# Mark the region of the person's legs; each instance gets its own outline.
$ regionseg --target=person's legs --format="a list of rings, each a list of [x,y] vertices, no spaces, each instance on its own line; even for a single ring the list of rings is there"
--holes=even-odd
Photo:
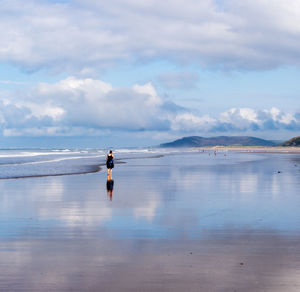
[[[109,168],[107,170],[107,179],[110,180],[112,179],[112,170],[113,169]]]

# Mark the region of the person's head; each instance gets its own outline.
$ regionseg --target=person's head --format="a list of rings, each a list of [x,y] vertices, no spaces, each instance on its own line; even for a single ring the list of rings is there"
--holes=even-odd
[[[110,149],[109,154],[112,154],[112,150],[111,151]]]

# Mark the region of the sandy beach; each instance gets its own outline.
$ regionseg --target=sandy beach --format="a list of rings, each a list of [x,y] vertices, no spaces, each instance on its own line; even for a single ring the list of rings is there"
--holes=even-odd
[[[276,146],[272,147],[264,146],[215,146],[213,147],[201,147],[200,149],[211,151],[215,150],[220,151],[231,151],[250,152],[257,152],[276,153],[300,153],[300,148],[298,147],[286,147]]]
[[[95,173],[76,175],[0,180],[0,291],[300,291],[300,153],[261,153],[261,149],[256,153],[235,151],[217,152],[216,156],[211,152],[176,153],[149,159],[129,159],[116,166],[113,173],[114,184],[112,192],[107,191],[105,170]]]

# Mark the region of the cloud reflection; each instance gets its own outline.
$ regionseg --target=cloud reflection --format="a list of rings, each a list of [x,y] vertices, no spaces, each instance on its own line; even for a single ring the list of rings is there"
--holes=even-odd
[[[79,291],[101,291],[184,291],[242,291],[297,291],[300,284],[300,268],[298,258],[300,247],[300,237],[296,234],[292,237],[286,236],[273,230],[262,230],[258,232],[251,229],[238,230],[234,229],[227,229],[222,231],[208,230],[202,232],[202,238],[197,240],[189,240],[185,238],[173,240],[148,240],[111,238],[105,233],[83,236],[75,235],[71,238],[65,238],[65,234],[57,230],[52,230],[57,233],[58,237],[44,240],[29,240],[13,242],[9,241],[0,243],[1,266],[0,281],[0,291],[20,290],[29,291],[51,290],[60,291],[70,290]]]

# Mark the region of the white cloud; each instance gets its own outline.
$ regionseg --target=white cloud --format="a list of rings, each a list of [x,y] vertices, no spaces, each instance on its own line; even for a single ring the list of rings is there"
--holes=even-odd
[[[220,121],[222,123],[232,125],[237,128],[242,129],[250,127],[251,124],[256,124],[260,126],[261,122],[258,118],[257,113],[256,111],[250,108],[233,108],[229,110],[220,114],[219,122]]]
[[[190,113],[186,112],[188,113],[180,113],[172,120],[171,129],[177,131],[191,132],[194,131],[208,131],[212,129],[216,124],[217,121],[209,116],[210,115],[205,115],[201,117],[195,115],[195,114]]]
[[[109,1],[81,0],[60,3],[32,0],[25,1],[17,0],[0,0],[0,61],[9,62],[22,66],[29,70],[43,67],[53,70],[82,74],[90,74],[96,69],[107,67],[120,60],[132,61],[151,58],[166,58],[180,62],[184,61],[229,68],[239,68],[265,69],[288,64],[299,65],[300,39],[300,4],[298,0],[283,1],[277,0],[233,0],[225,1],[203,0],[171,0],[162,1],[154,0],[113,0]]]
[[[253,130],[257,131],[270,130],[277,130],[281,129],[300,130],[300,121],[297,117],[297,114],[285,113],[274,107],[269,110],[256,110],[249,108],[233,108],[225,112],[220,114],[219,123],[218,128],[225,130]]]
[[[232,108],[216,116],[206,114],[201,116],[194,112],[165,101],[159,96],[151,83],[140,85],[134,85],[130,88],[114,88],[111,84],[95,79],[79,79],[72,76],[53,84],[41,83],[29,90],[24,89],[2,93],[0,100],[0,127],[4,136],[56,136],[101,135],[110,131],[132,131],[137,132],[152,131],[156,133],[162,132],[185,133],[195,133],[260,131],[271,130],[300,130],[300,113],[285,113],[274,107],[270,109],[258,110],[250,108]]]
[[[297,119],[292,115],[288,113],[287,114],[283,113],[278,109],[274,107],[269,111],[265,110],[264,111],[265,113],[270,114],[273,120],[280,123],[285,124],[287,125],[292,123],[293,122],[297,122]]]
[[[158,97],[155,89],[152,85],[151,83],[148,83],[144,85],[134,85],[132,88],[136,93],[148,96],[147,101],[147,105],[162,105],[162,100]]]
[[[76,135],[85,135],[96,134],[106,129],[113,130],[142,131],[140,130],[168,130],[170,122],[167,117],[170,111],[164,108],[164,104],[161,98],[157,94],[154,88],[150,83],[143,85],[135,85],[131,88],[124,89],[114,88],[111,85],[100,80],[88,79],[79,79],[70,77],[53,84],[41,83],[34,88],[27,92],[22,92],[18,91],[3,99],[0,109],[0,122],[5,129],[4,134],[17,136],[20,132],[27,133],[32,132],[33,135],[59,135],[61,134],[68,135],[72,133]]]

